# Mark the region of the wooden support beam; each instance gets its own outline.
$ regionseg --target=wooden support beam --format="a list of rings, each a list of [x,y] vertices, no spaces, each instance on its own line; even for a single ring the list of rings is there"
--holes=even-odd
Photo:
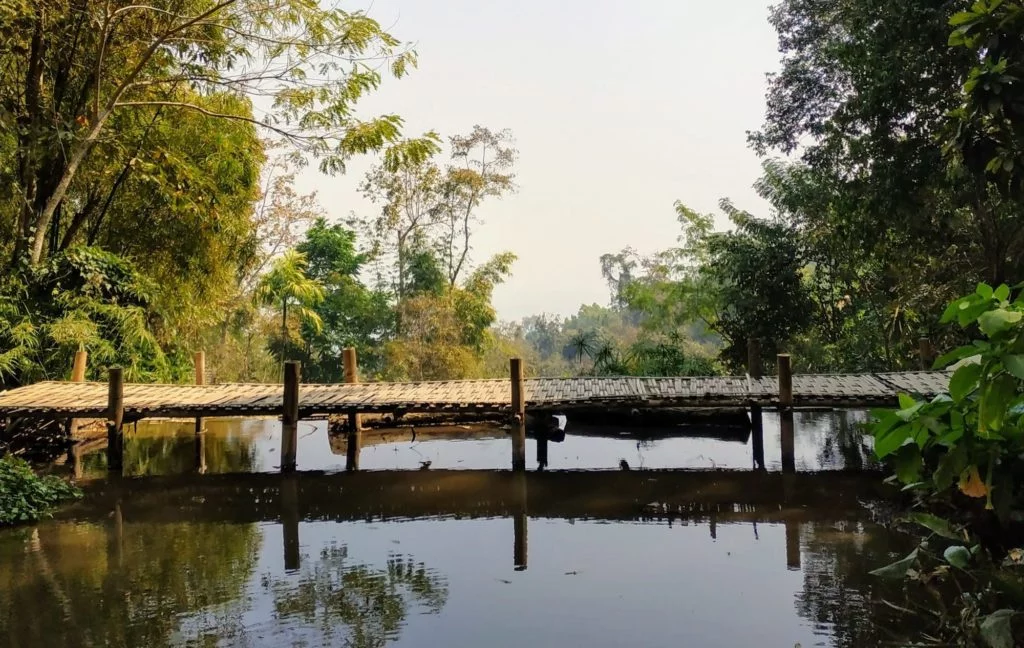
[[[777,358],[778,368],[779,402],[781,459],[784,472],[795,472],[795,430],[792,405],[793,401],[793,393],[791,363],[790,354],[779,354]]]
[[[763,419],[762,409],[760,405],[755,404],[751,406],[750,410],[751,428],[751,442],[754,467],[759,470],[763,470],[766,468],[765,463],[764,444]]]
[[[196,467],[199,472],[205,473],[205,445],[202,439],[198,438],[203,434],[204,422],[202,417],[195,418],[195,431],[197,448]],[[198,351],[193,354],[195,385],[205,385],[205,351]],[[202,456],[202,461],[199,460]]]
[[[919,353],[920,367],[922,371],[927,371],[931,369],[935,358],[934,349],[929,338],[927,337],[921,337],[919,340]]]
[[[107,437],[107,466],[109,471],[120,472],[123,466],[123,451],[124,447],[123,431],[124,409],[124,392],[123,371],[119,366],[109,369],[108,378]]]
[[[297,432],[299,416],[298,406],[299,402],[300,362],[290,361],[284,363],[284,385],[282,417],[281,472],[292,472],[296,470],[297,464]]]
[[[756,379],[762,377],[762,371],[761,348],[760,339],[753,337],[749,337],[747,344],[747,372],[750,377]]]
[[[513,419],[512,426],[512,464],[513,470],[523,471],[526,467],[526,433],[524,376],[522,359],[514,358],[510,360],[511,402]]]

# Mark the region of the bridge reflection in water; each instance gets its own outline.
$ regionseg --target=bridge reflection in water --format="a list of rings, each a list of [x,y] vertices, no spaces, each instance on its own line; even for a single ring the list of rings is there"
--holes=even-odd
[[[300,523],[306,521],[380,521],[425,518],[512,518],[513,563],[518,570],[528,567],[528,520],[550,518],[608,521],[684,521],[688,524],[706,523],[713,538],[719,523],[747,522],[781,524],[786,526],[786,564],[791,570],[800,568],[799,524],[838,519],[865,520],[868,514],[860,502],[881,497],[885,488],[878,473],[864,472],[777,473],[758,471],[645,470],[641,471],[561,471],[522,473],[472,470],[460,471],[377,471],[373,472],[228,475],[185,475],[104,481],[87,486],[87,497],[58,515],[63,520],[90,520],[113,514],[114,519],[148,523],[280,523],[283,535],[285,569],[298,570],[301,563]]]

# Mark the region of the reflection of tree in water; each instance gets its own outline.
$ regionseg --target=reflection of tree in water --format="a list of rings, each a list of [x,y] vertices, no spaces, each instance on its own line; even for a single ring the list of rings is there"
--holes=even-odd
[[[873,525],[854,524],[847,528],[831,523],[810,523],[802,525],[802,553],[803,589],[796,597],[797,613],[813,623],[816,629],[826,628],[832,637],[830,645],[836,648],[859,648],[882,645],[912,645],[908,638],[915,636],[914,628],[908,626],[906,619],[897,619],[881,600],[898,601],[904,597],[902,585],[870,575],[869,571],[890,562],[892,552],[904,555],[912,548],[908,539]]]
[[[837,469],[858,470],[877,467],[878,463],[874,456],[872,446],[861,424],[866,420],[864,412],[842,410],[830,412],[802,412],[796,422],[796,437],[810,440],[816,449],[816,457],[820,466],[826,469]]]
[[[125,444],[123,464],[123,474],[127,476],[145,476],[189,473],[196,469],[196,440],[192,424],[167,423],[140,427],[140,434],[130,434]],[[252,437],[232,427],[212,425],[205,435],[205,456],[207,471],[213,473],[230,473],[253,472],[256,461],[256,446]],[[106,468],[105,452],[101,451],[86,456],[84,469],[88,473],[102,473]]]
[[[256,525],[216,524],[116,524],[113,520],[105,526],[61,523],[43,525],[24,538],[8,534],[0,539],[0,593],[0,644],[27,648],[57,646],[161,647],[181,644],[180,618],[199,610],[240,600],[256,563],[260,535]]]
[[[267,575],[263,577],[263,585],[273,598],[276,615],[282,619],[292,618],[321,629],[324,639],[333,639],[340,626],[347,628],[345,645],[360,647],[380,647],[398,637],[408,613],[416,606],[425,613],[438,613],[446,603],[448,593],[447,582],[443,576],[408,557],[395,554],[389,556],[385,570],[365,564],[349,564],[346,547],[333,545],[322,551],[319,559],[310,567],[304,567],[297,580]]]

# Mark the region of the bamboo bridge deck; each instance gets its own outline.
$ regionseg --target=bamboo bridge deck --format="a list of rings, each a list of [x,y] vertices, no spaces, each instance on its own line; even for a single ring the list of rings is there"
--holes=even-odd
[[[729,377],[655,378],[616,377],[530,378],[525,380],[526,409],[536,411],[567,411],[580,408],[619,407],[774,407],[779,405],[777,377]],[[301,417],[359,412],[511,412],[510,382],[506,379],[405,383],[301,384],[298,409]],[[268,416],[282,413],[282,385],[263,384],[168,385],[164,384],[125,384],[124,389],[124,416],[126,420],[157,417]],[[930,398],[948,389],[948,372],[905,372],[901,373],[815,375],[793,375],[793,407],[850,408],[895,405],[901,392]],[[108,384],[92,382],[42,382],[0,393],[0,417],[79,418],[103,418],[108,411]]]

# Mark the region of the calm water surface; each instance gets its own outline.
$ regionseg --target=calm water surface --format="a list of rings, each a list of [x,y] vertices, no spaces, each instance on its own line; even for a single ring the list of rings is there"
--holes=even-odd
[[[568,437],[549,447],[550,472],[516,475],[503,471],[511,454],[508,438],[412,441],[405,431],[362,449],[363,473],[343,474],[344,451],[320,423],[300,427],[299,469],[327,471],[290,477],[276,475],[280,435],[277,421],[209,422],[206,450],[207,475],[195,475],[191,424],[141,425],[126,446],[127,479],[105,479],[101,454],[85,457],[86,499],[37,527],[0,531],[0,646],[698,646],[871,646],[904,641],[913,629],[887,617],[881,599],[901,596],[866,573],[908,549],[909,540],[876,526],[862,503],[876,497],[879,475],[849,472],[869,466],[869,448],[856,427],[857,415],[799,415],[796,429],[798,469],[832,471],[783,476],[778,470],[778,425],[766,416],[765,451],[769,471],[752,471],[749,439],[676,438],[645,441],[621,437]],[[580,471],[615,468],[625,458],[633,470]]]

